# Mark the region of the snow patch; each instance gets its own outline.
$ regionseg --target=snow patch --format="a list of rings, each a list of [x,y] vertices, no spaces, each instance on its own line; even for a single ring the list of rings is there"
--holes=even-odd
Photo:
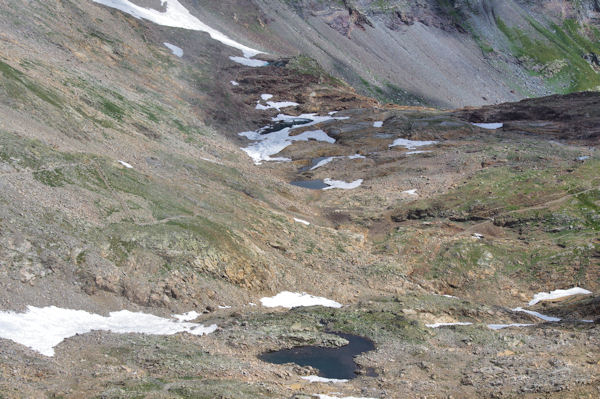
[[[473,123],[473,125],[484,129],[493,130],[498,129],[503,127],[503,123]]]
[[[221,309],[231,309],[232,307],[228,305],[218,305],[218,308]]]
[[[299,104],[295,102],[289,101],[275,102],[271,101],[267,101],[266,103],[267,105],[260,104],[260,102],[257,103],[256,108],[256,109],[261,110],[277,109],[277,111],[280,111],[282,107],[283,108],[298,106]]]
[[[474,323],[468,322],[451,322],[447,323],[439,323],[429,324],[425,324],[426,327],[431,328],[437,328],[451,326],[462,326],[471,325]]]
[[[356,155],[346,156],[338,156],[328,157],[318,162],[317,164],[310,168],[310,170],[314,170],[327,164],[331,162],[335,159],[341,159],[345,158],[350,159],[365,159],[366,157],[362,155],[358,154],[354,154]]]
[[[161,4],[166,6],[165,13],[155,9],[146,8],[139,6],[128,0],[91,0],[96,3],[120,10],[138,19],[145,19],[159,25],[205,32],[209,34],[212,39],[218,41],[227,46],[235,48],[242,51],[244,57],[249,58],[263,52],[249,47],[235,41],[222,33],[206,25],[194,16],[182,5],[176,0],[161,0]]]
[[[363,183],[363,179],[359,179],[352,182],[348,182],[336,180],[333,180],[329,178],[326,178],[322,181],[330,187],[326,187],[322,190],[339,189],[348,190],[357,188]]]
[[[282,307],[289,308],[311,306],[320,306],[336,308],[343,307],[340,303],[334,301],[323,297],[318,297],[305,293],[297,293],[286,291],[284,291],[272,297],[266,297],[259,299],[263,307]]]
[[[261,60],[253,59],[247,57],[231,56],[230,55],[229,59],[234,62],[245,66],[252,67],[263,67],[269,65],[269,62]]]
[[[383,121],[377,121],[373,123],[373,127],[377,128],[381,128],[383,125]]]
[[[264,101],[271,100],[269,99],[273,98],[273,95],[272,94],[261,94],[261,99]]]
[[[126,168],[131,169],[134,167],[130,164],[124,161],[120,160],[119,159],[119,164],[120,164]]]
[[[201,315],[195,311],[189,311],[189,312],[182,314],[174,314],[171,316],[181,322],[194,320],[195,319]]]
[[[335,139],[331,138],[323,130],[306,131],[299,135],[291,136],[290,133],[297,128],[310,126],[333,119],[342,119],[329,116],[318,116],[315,114],[303,114],[299,116],[295,116],[280,114],[276,117],[272,118],[272,122],[285,121],[292,121],[298,119],[311,119],[309,123],[284,128],[278,131],[265,134],[260,134],[272,126],[266,126],[256,131],[242,132],[238,134],[245,137],[255,142],[246,147],[241,149],[251,157],[256,165],[260,165],[264,161],[290,161],[290,158],[280,157],[272,157],[290,145],[295,141],[307,141],[310,139],[331,143],[335,143]]]
[[[409,151],[404,154],[409,155],[410,155],[426,153],[430,153],[433,151],[422,151],[416,150],[418,151]]]
[[[293,217],[294,221],[305,225],[308,226],[310,225],[310,222],[307,221],[302,219],[297,218]]]
[[[405,194],[414,196],[418,196],[417,191],[417,189],[409,189],[411,190],[402,191],[402,194]]]
[[[533,299],[529,302],[529,306],[532,306],[536,304],[541,301],[546,301],[577,295],[589,295],[593,293],[585,289],[578,287],[574,287],[569,289],[563,290],[561,289],[550,292],[542,292],[534,295]]]
[[[333,161],[336,157],[328,157],[320,161],[314,166],[310,168],[310,170],[314,170],[329,163]]]
[[[433,145],[439,143],[436,141],[426,141],[410,140],[402,138],[401,138],[394,140],[394,142],[388,146],[391,148],[398,146],[401,146],[407,148],[405,149],[413,150],[419,147]],[[411,152],[414,153],[416,152]]]
[[[338,379],[326,378],[310,375],[312,376],[302,376],[301,378],[308,381],[312,383],[318,382],[325,383],[345,383],[349,381],[346,379]]]
[[[63,309],[53,306],[41,308],[29,306],[25,313],[6,311],[0,311],[0,337],[11,340],[28,347],[46,356],[53,356],[55,347],[67,338],[96,330],[109,331],[115,333],[138,333],[154,335],[170,335],[182,332],[187,332],[194,335],[202,335],[214,332],[218,326],[213,325],[206,327],[204,325],[162,318],[154,315],[124,310],[110,313],[108,317],[90,313],[82,310]],[[177,315],[185,319],[190,317],[191,312],[184,315]]]
[[[170,50],[171,50],[172,54],[173,54],[178,57],[181,58],[184,54],[183,50],[179,47],[167,42],[162,43]]]
[[[331,396],[324,394],[316,394],[312,396],[314,396],[319,398],[320,399],[378,399],[378,398],[358,397],[351,396],[345,397],[337,397]]]
[[[534,326],[534,324],[528,324],[515,323],[511,324],[488,324],[487,326],[489,329],[496,330],[513,327],[527,327]]]
[[[234,86],[238,86],[241,85],[237,82],[232,80],[232,81],[229,82]]]
[[[518,312],[522,312],[531,315],[548,322],[557,322],[561,320],[561,319],[556,317],[543,315],[543,314],[533,311],[524,309],[520,307],[515,308],[511,311]]]

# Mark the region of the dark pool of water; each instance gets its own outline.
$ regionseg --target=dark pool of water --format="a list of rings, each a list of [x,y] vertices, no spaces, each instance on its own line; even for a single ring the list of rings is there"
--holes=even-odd
[[[278,121],[260,130],[260,134],[267,134],[279,131],[285,129],[283,128],[288,128],[299,125],[307,124],[313,121],[312,119],[302,118],[295,118],[291,119],[282,121]]]
[[[327,348],[316,346],[304,346],[272,352],[264,353],[258,357],[264,361],[276,364],[294,363],[303,366],[311,366],[319,370],[320,377],[339,379],[351,379],[356,377],[357,366],[354,361],[354,357],[362,353],[374,350],[375,346],[373,342],[366,338],[354,335],[338,333],[340,334],[336,334],[348,340],[350,344],[337,348]],[[372,369],[367,375],[373,375]]]
[[[325,184],[323,180],[305,180],[299,181],[301,180],[297,181],[293,181],[289,184],[296,186],[304,188],[316,190],[320,190],[324,188],[329,187],[329,185]]]

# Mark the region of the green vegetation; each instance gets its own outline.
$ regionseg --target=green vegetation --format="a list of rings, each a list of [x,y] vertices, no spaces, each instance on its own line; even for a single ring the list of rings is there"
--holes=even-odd
[[[305,55],[300,55],[291,59],[286,66],[288,68],[299,73],[316,77],[322,82],[334,86],[346,86],[346,83],[340,79],[334,77],[327,73],[316,60]]]
[[[25,88],[40,99],[58,108],[62,108],[63,104],[62,100],[58,95],[36,83],[19,71],[4,62],[0,61],[0,69],[3,79],[3,85],[8,96],[12,98],[22,99],[23,97],[22,88]]]
[[[593,52],[600,55],[600,45],[584,36],[579,30],[577,23],[573,20],[566,20],[562,26],[552,23],[549,29],[533,19],[528,19],[531,25],[540,38],[534,38],[528,33],[516,27],[509,27],[501,19],[496,20],[498,27],[510,41],[514,54],[518,57],[530,58],[537,66],[529,66],[533,71],[538,73],[546,71],[550,74],[549,78],[551,83],[565,83],[568,88],[566,92],[582,91],[597,88],[600,84],[600,76],[583,57],[584,55]],[[561,64],[557,64],[559,71],[548,71],[547,68],[554,62],[565,62],[565,68]]]

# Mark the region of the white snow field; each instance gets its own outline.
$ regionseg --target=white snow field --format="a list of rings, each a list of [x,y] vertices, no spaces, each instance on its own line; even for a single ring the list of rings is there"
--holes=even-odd
[[[325,383],[344,383],[349,381],[346,379],[337,379],[327,378],[311,375],[309,376],[302,376],[301,378],[308,381],[312,383],[318,382]]]
[[[436,328],[452,326],[464,326],[471,325],[474,323],[468,322],[451,322],[449,323],[441,323],[425,324],[426,327],[431,328]]]
[[[264,52],[262,52],[244,45],[230,38],[224,34],[210,27],[191,14],[187,9],[176,0],[161,0],[161,5],[166,7],[164,12],[154,9],[139,6],[128,0],[91,0],[96,3],[117,9],[139,19],[144,19],[162,26],[172,27],[205,32],[209,34],[211,38],[222,43],[227,46],[241,50],[245,58],[249,58]]]
[[[118,162],[124,167],[128,169],[132,169],[133,167],[132,165],[124,161],[120,160]]]
[[[529,306],[532,306],[536,304],[541,301],[548,301],[576,295],[589,295],[593,293],[585,289],[578,287],[574,287],[569,289],[564,290],[560,289],[549,292],[542,292],[534,295],[534,298],[529,302]]]
[[[533,324],[511,323],[513,324],[488,324],[487,326],[489,329],[496,330],[513,327],[527,327],[534,326],[534,324]]]
[[[348,182],[336,180],[333,180],[329,178],[326,178],[322,181],[329,186],[322,189],[325,190],[336,189],[340,189],[347,190],[358,188],[363,182],[363,179],[359,179],[352,182]]]
[[[295,218],[293,218],[295,222],[303,224],[307,226],[311,225],[309,224],[311,223],[305,220],[294,217]]]
[[[473,125],[484,129],[493,130],[498,129],[503,127],[503,123],[473,123]]]
[[[66,309],[53,306],[41,308],[29,306],[27,311],[23,313],[8,311],[0,311],[0,337],[11,340],[28,347],[46,356],[53,356],[55,347],[67,338],[96,330],[109,331],[115,333],[138,333],[154,335],[170,335],[182,332],[187,332],[194,335],[204,335],[216,331],[217,325],[206,326],[200,324],[183,322],[197,316],[197,312],[191,312],[181,315],[173,315],[178,321],[159,317],[154,315],[124,310],[110,313],[108,317],[79,310]]]
[[[167,42],[162,43],[176,56],[180,58],[183,57],[184,54],[183,49],[182,49],[179,47]]]
[[[358,397],[351,396],[345,397],[339,397],[331,396],[324,394],[315,394],[317,395],[312,395],[319,398],[320,399],[378,399],[378,398]]]
[[[338,156],[328,157],[323,159],[317,163],[317,164],[310,168],[310,170],[314,170],[331,162],[335,159],[345,159],[343,158],[352,159],[365,159],[366,157],[362,155],[358,154],[354,154],[356,155],[346,156]]]
[[[279,112],[281,108],[285,108],[299,105],[298,103],[290,101],[282,101],[278,102],[270,101],[274,96],[270,94],[262,94],[261,99],[257,101],[256,109],[260,110],[264,110],[275,109]],[[267,105],[261,104],[261,100],[265,101]]]
[[[266,134],[260,134],[270,126],[267,126],[255,131],[242,132],[238,134],[247,138],[253,141],[248,147],[241,149],[251,157],[256,165],[260,165],[264,161],[278,161],[289,162],[290,158],[280,157],[272,157],[290,145],[295,141],[307,141],[310,139],[331,143],[335,143],[335,139],[331,138],[323,130],[306,131],[298,135],[292,136],[289,134],[295,129],[309,126],[333,119],[347,119],[344,117],[318,116],[315,114],[304,114],[297,116],[280,114],[276,117],[272,118],[272,122],[291,121],[298,119],[310,119],[311,122],[299,125],[284,128],[278,131]]]
[[[405,148],[410,150],[414,150],[418,147],[427,146],[433,145],[439,143],[436,141],[425,141],[411,140],[400,138],[395,140],[394,141],[394,142],[388,146],[391,148],[398,146],[401,146]],[[414,153],[416,152],[411,152]]]
[[[247,57],[231,56],[228,58],[232,61],[245,66],[252,67],[263,67],[269,65],[269,62],[261,60],[254,59]]]
[[[284,291],[272,297],[266,297],[259,299],[263,307],[279,307],[292,308],[297,307],[320,306],[335,308],[339,308],[343,306],[339,303],[329,299],[321,297],[317,297],[306,293],[297,293],[286,291]]]
[[[542,320],[549,322],[556,322],[561,321],[561,319],[556,317],[543,315],[543,314],[533,311],[524,309],[520,307],[518,307],[511,310],[518,312],[522,312],[536,317]]]

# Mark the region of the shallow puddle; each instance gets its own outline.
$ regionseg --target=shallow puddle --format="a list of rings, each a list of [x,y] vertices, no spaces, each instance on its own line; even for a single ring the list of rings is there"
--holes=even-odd
[[[374,350],[375,346],[373,342],[366,338],[354,335],[338,333],[337,335],[348,340],[350,344],[337,348],[328,348],[316,346],[304,346],[272,352],[266,352],[258,357],[262,360],[270,363],[279,364],[293,363],[303,366],[311,366],[319,370],[319,376],[326,378],[339,379],[351,379],[357,377],[357,366],[354,359],[357,355]],[[366,375],[375,375],[371,369]]]

